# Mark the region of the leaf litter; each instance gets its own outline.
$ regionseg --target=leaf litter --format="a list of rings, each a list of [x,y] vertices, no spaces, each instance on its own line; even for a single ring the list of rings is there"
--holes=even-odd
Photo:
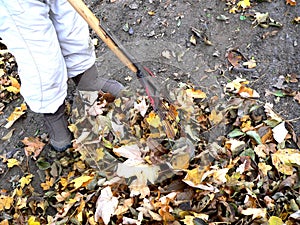
[[[103,93],[85,93],[80,95],[72,112],[72,123],[70,127],[75,137],[73,147],[68,154],[45,169],[46,177],[41,186],[46,192],[42,198],[36,198],[32,184],[33,174],[26,173],[20,177],[11,178],[15,188],[12,193],[5,190],[0,190],[0,201],[1,225],[8,224],[85,224],[177,224],[213,224],[224,223],[238,224],[240,220],[252,224],[296,224],[300,219],[299,213],[298,174],[300,152],[294,132],[287,121],[275,112],[271,103],[263,104],[257,100],[259,96],[257,92],[246,86],[250,83],[245,79],[236,79],[226,85],[225,91],[227,104],[223,110],[210,106],[208,94],[190,84],[182,83],[174,90],[172,103],[164,102],[174,138],[170,140],[163,127],[163,122],[151,107],[145,96],[126,95],[114,100]],[[228,56],[228,61],[235,67],[255,68],[255,61],[244,58],[237,50],[235,55]],[[202,134],[209,132],[219,124],[226,125],[227,132],[221,139],[210,142],[204,138]],[[38,156],[44,145],[30,138],[24,140],[28,155]],[[227,1],[239,10],[243,11],[251,7],[250,1]],[[6,83],[9,88],[5,88],[5,94],[19,94],[16,90],[15,80],[8,78]],[[7,159],[3,156],[2,160],[8,168],[19,167],[22,162],[13,158]],[[57,213],[51,216],[46,214],[46,207],[57,207]],[[198,36],[194,28],[194,42]],[[255,23],[260,22],[256,13]],[[299,101],[297,93],[293,99]],[[286,2],[292,5],[297,1]]]

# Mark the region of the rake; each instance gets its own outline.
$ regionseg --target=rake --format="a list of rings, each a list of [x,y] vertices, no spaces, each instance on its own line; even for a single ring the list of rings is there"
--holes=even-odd
[[[110,49],[120,60],[124,65],[134,73],[135,73],[146,93],[150,103],[153,108],[154,112],[158,114],[162,123],[164,129],[168,138],[173,139],[177,135],[171,124],[169,120],[176,121],[176,113],[172,113],[168,108],[162,101],[159,90],[159,85],[156,79],[153,79],[154,75],[148,68],[143,66],[131,55],[127,51],[120,42],[107,28],[100,24],[99,20],[90,10],[85,4],[82,0],[68,0],[73,7],[83,18],[99,37]]]

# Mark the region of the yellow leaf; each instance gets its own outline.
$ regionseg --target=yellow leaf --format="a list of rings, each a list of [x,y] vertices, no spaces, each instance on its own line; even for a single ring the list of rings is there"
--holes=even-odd
[[[2,221],[1,220],[0,225],[9,225],[9,223],[7,219],[6,219]]]
[[[53,186],[54,182],[54,178],[52,176],[51,178],[47,180],[43,183],[40,184],[43,189],[44,190],[48,190]]]
[[[20,91],[21,90],[17,88],[12,86],[7,86],[9,87],[5,88],[8,92],[13,92],[11,93],[18,94]]]
[[[217,114],[216,110],[213,109],[211,112],[211,114],[209,116],[209,120],[213,122],[215,124],[217,124],[221,122],[223,118],[223,116],[222,112],[218,112]]]
[[[250,7],[250,0],[241,0],[243,1],[239,1],[237,5],[238,7],[242,7],[244,9]]]
[[[150,126],[154,127],[155,128],[161,127],[162,126],[159,116],[152,111],[151,111],[146,119],[146,120]]]
[[[36,222],[35,219],[35,217],[34,216],[30,216],[30,218],[28,220],[28,225],[40,225],[40,222]]]
[[[5,209],[10,209],[10,206],[11,208],[13,202],[13,198],[9,196],[1,195],[0,196],[0,211],[4,210]]]
[[[271,216],[268,221],[269,223],[269,225],[283,225],[284,224],[281,218],[275,216]]]
[[[264,176],[267,176],[268,171],[269,171],[273,168],[271,166],[266,164],[267,163],[261,163],[263,162],[259,163],[258,162],[258,167],[262,172]]]
[[[153,11],[148,11],[148,15],[153,16],[155,15],[155,12]]]
[[[87,185],[85,184],[93,179],[93,177],[91,176],[83,175],[79,177],[74,179],[73,181],[72,179],[72,183],[74,183],[75,190],[76,189],[77,189],[84,185]]]
[[[27,107],[25,103],[22,103],[20,107],[16,107],[9,117],[7,119],[8,123],[5,125],[5,129],[6,127],[7,129],[11,127],[15,121],[21,117],[25,112],[26,109],[27,111]]]
[[[298,150],[294,149],[280,149],[272,155],[272,162],[273,164],[279,172],[280,172],[287,175],[292,175],[293,173],[293,166],[295,166],[299,167],[300,165],[300,153]]]
[[[103,150],[103,148],[97,148],[96,151],[96,161],[99,162],[97,161],[102,160],[105,154]]]
[[[238,8],[235,6],[233,7],[229,10],[230,11],[228,12],[233,14],[237,12]]]
[[[31,181],[33,177],[33,174],[30,174],[28,175],[24,177],[23,177],[19,180],[21,188],[24,188],[26,184],[27,186]]]
[[[13,158],[12,159],[8,159],[7,161],[8,163],[7,164],[8,168],[12,168],[14,166],[18,166],[20,164],[19,161]]]
[[[187,89],[186,92],[187,96],[194,98],[206,98],[206,95],[203,91],[199,90],[191,89]]]

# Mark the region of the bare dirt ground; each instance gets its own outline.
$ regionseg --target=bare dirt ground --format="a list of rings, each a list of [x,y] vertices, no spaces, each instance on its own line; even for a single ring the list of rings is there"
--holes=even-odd
[[[262,1],[252,1],[250,9],[233,14],[229,12],[229,7],[225,1],[217,0],[203,1],[199,0],[165,1],[148,0],[144,1],[119,0],[113,1],[89,1],[85,1],[93,11],[135,57],[140,62],[146,65],[163,81],[168,78],[177,81],[191,80],[198,86],[202,87],[206,92],[218,95],[221,102],[226,102],[223,91],[225,84],[239,77],[247,79],[250,87],[260,93],[259,101],[272,103],[275,111],[290,122],[298,136],[300,136],[300,103],[295,99],[293,94],[300,90],[300,25],[292,21],[300,15],[300,5],[290,6],[284,0]],[[8,156],[23,157],[23,145],[21,141],[26,137],[41,135],[46,132],[41,115],[34,114],[30,110],[9,129],[15,129],[12,137],[8,140],[0,140],[0,155],[8,154]],[[115,78],[125,85],[136,85],[135,76],[116,59],[100,40],[96,47],[98,69],[103,76]],[[6,165],[0,162],[0,189],[13,190],[14,179],[27,172],[35,173],[33,184],[35,191],[42,191],[40,184],[46,174],[38,171],[35,161],[29,159],[28,166],[14,167],[7,171]],[[228,53],[231,49],[235,49],[248,59],[254,59],[258,65],[254,68],[233,68],[228,59]],[[20,97],[6,105],[0,117],[0,137],[3,137],[10,131],[4,127],[8,115],[24,100]],[[254,25],[254,12],[269,13],[270,18],[283,25],[280,27],[271,25],[266,28]],[[73,85],[70,82],[70,93],[67,99],[72,99]],[[51,152],[50,146],[46,145],[43,152]],[[201,33],[199,37],[191,30],[196,29]],[[191,43],[192,34],[196,39],[197,43]],[[91,31],[92,37],[96,38],[95,33]]]

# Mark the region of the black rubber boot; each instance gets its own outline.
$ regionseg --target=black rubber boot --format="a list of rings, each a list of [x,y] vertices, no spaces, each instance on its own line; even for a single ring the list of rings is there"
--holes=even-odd
[[[124,88],[124,86],[120,83],[118,81],[99,77],[97,69],[95,65],[92,66],[92,67],[83,73],[78,75],[78,76],[72,78],[76,85],[78,89],[78,90],[85,91],[101,91],[112,94],[113,96],[117,97]]]
[[[66,150],[67,149],[73,145],[71,145],[72,137],[70,130],[69,132],[67,118],[65,114],[65,104],[62,104],[55,113],[48,113],[44,114],[44,118],[46,127],[47,128],[50,139],[50,143],[55,150],[61,152]]]

